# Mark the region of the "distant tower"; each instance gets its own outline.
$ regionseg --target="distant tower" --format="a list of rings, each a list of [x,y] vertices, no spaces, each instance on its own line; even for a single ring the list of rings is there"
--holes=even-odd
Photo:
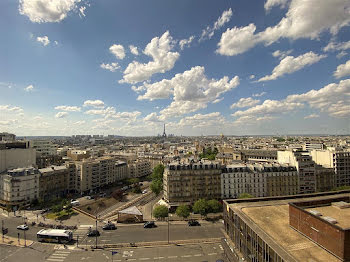
[[[164,125],[164,129],[162,137],[163,135],[163,137],[167,137],[165,130],[165,123]]]

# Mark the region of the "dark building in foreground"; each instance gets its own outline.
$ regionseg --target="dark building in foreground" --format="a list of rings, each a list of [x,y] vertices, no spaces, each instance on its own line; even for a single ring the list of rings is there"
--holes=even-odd
[[[226,261],[233,262],[249,261],[256,262],[280,262],[285,261],[298,262],[323,262],[350,261],[350,191],[333,192],[292,196],[229,200],[224,201],[225,238],[222,240]]]

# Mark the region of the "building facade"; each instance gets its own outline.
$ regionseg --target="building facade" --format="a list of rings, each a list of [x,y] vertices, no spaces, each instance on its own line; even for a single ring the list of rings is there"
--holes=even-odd
[[[65,196],[69,190],[69,175],[70,175],[68,167],[64,165],[62,166],[52,166],[45,168],[39,169],[39,199],[46,200]]]

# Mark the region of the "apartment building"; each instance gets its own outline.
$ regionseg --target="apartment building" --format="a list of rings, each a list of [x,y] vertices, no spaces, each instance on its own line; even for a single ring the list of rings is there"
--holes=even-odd
[[[181,204],[192,204],[197,200],[202,198],[215,199],[221,198],[221,166],[219,162],[204,161],[196,162],[191,162],[183,163],[175,162],[171,163],[165,167],[163,178],[164,200],[171,206],[177,206]]]
[[[30,148],[29,143],[25,141],[13,141],[9,142],[0,142],[0,173],[7,171],[8,169],[12,169],[24,167],[34,166],[36,163],[36,153],[34,148]]]
[[[26,204],[28,204],[33,200],[38,198],[39,194],[39,173],[37,169],[32,167],[28,167],[24,168],[20,168],[12,169],[0,175],[0,202],[2,206],[9,206],[17,208]]]
[[[1,132],[0,135],[0,141],[15,141],[16,139],[16,135],[9,133],[5,132]]]
[[[324,149],[324,145],[323,143],[311,142],[305,142],[302,149],[305,151],[319,150],[323,150]]]
[[[52,166],[45,168],[39,169],[39,198],[45,200],[55,198],[62,197],[68,193],[69,187],[70,172],[66,165],[60,166]]]
[[[151,166],[151,162],[147,160],[143,159],[136,159],[138,160],[130,161],[129,160],[128,167],[129,171],[129,175],[131,178],[135,178],[144,177],[150,175],[152,172]]]
[[[57,146],[53,144],[51,140],[34,140],[30,141],[30,146],[36,150],[36,153],[38,157],[41,156],[45,157],[46,156],[56,155],[57,153]]]
[[[222,246],[224,250],[225,261],[232,262],[250,261],[255,262],[295,262],[314,261],[327,262],[332,261],[337,262],[350,260],[349,237],[349,213],[350,191],[334,193],[325,193],[278,197],[271,197],[256,199],[224,200],[224,223],[225,231]]]
[[[296,194],[298,191],[298,174],[296,168],[292,166],[286,165],[264,163],[264,164],[257,163],[253,164],[236,164],[228,165],[223,169],[223,173],[221,175],[221,182],[222,198],[238,198],[241,194],[246,193],[250,194],[255,197],[275,196]]]
[[[330,150],[312,150],[310,154],[311,154],[312,160],[318,164],[324,167],[333,169],[335,173],[335,181],[336,187],[346,186],[350,186],[350,151],[341,151],[332,149]]]
[[[73,150],[69,149],[71,150],[67,150],[67,157],[71,159],[72,160],[76,161],[80,161],[84,159],[86,159],[90,157],[90,151],[86,150]]]
[[[296,167],[298,172],[298,177],[299,193],[301,194],[308,193],[312,193],[316,192],[316,165],[311,156],[309,152],[301,151],[293,151],[278,151],[278,162],[282,164],[289,164]]]

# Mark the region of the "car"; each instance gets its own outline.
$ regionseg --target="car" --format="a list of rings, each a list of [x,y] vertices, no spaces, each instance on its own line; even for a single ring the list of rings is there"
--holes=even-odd
[[[106,193],[100,193],[99,195],[102,199],[102,197],[106,197]]]
[[[90,196],[86,196],[85,197],[87,200],[91,200],[93,198]]]
[[[146,188],[145,190],[142,191],[142,194],[144,194],[148,192]]]
[[[152,228],[156,227],[156,225],[154,221],[147,221],[149,222],[144,223],[144,228]]]
[[[201,224],[196,220],[192,220],[188,221],[188,226],[200,226]]]
[[[100,236],[100,232],[97,230],[90,230],[87,234],[88,237],[93,237]]]
[[[29,228],[26,224],[22,224],[22,225],[17,226],[17,229],[20,230],[28,230]]]
[[[116,230],[117,228],[114,223],[108,222],[110,223],[105,224],[102,228],[104,230]]]

